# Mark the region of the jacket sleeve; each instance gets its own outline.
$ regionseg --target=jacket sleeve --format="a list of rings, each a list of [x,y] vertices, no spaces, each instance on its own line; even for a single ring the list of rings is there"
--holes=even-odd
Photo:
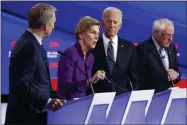
[[[139,79],[138,86],[137,84],[139,90],[144,89],[146,81],[145,81],[147,78],[146,73],[147,75],[147,69],[146,65],[147,65],[146,57],[147,55],[146,48],[140,45],[139,44],[136,48],[138,62],[137,69],[136,68],[137,73],[138,81]]]
[[[62,55],[59,60],[58,65],[58,88],[57,90],[60,95],[63,96],[62,93],[67,93],[65,94],[77,91],[78,86],[85,86],[86,88],[86,78],[83,80],[78,81],[74,81],[72,80],[74,73],[74,68],[77,66],[78,67],[77,63],[74,61],[72,56],[66,53],[65,52],[66,56]],[[80,70],[82,70],[81,68]]]

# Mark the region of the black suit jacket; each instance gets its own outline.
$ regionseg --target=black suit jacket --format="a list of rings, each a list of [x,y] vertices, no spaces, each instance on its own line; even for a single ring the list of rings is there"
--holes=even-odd
[[[9,96],[7,109],[6,113],[6,117],[5,124],[42,124],[46,123],[46,113],[37,113],[37,111],[42,111],[46,105],[50,97],[53,98],[58,98],[58,94],[52,90],[50,82],[50,78],[48,66],[48,60],[46,54],[44,50],[34,36],[29,31],[25,31],[25,32],[16,43],[12,51],[10,59],[9,76]]]
[[[155,89],[155,93],[160,92],[166,90],[173,85],[172,84],[172,83],[168,81],[168,74],[164,67],[164,65],[159,54],[153,41],[152,38],[148,38],[150,39],[146,41],[139,45],[138,45],[137,49],[138,57],[139,60],[137,61],[139,62],[138,66],[138,70],[137,70],[139,78],[140,78],[140,83],[138,88],[141,89]],[[177,52],[176,48],[174,44],[170,44],[169,48],[167,48],[168,55],[169,61],[169,69],[173,69],[179,73],[177,59]],[[179,76],[175,81],[174,79],[174,83],[177,83],[180,79],[180,74]]]
[[[106,58],[105,50],[104,49],[103,39],[104,38],[100,37],[97,43],[96,47],[93,51],[93,53],[95,57],[95,61],[93,67],[93,76],[97,71],[98,70],[103,70],[105,71],[108,78],[111,82],[111,83],[106,80],[101,80],[94,84],[93,85],[95,92],[112,92],[112,83],[115,89],[116,95],[118,95],[132,90],[129,82],[131,81],[133,86],[133,89],[136,89],[136,85],[138,81],[137,82],[136,71],[137,60],[135,46],[131,43],[125,40],[118,37],[118,46],[117,57],[115,65],[114,72],[113,71],[112,75],[108,75],[108,66]]]

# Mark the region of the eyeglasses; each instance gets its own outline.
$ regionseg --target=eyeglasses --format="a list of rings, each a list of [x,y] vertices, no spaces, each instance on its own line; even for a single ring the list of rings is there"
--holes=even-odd
[[[164,38],[170,38],[174,36],[174,34],[166,34],[159,32]]]

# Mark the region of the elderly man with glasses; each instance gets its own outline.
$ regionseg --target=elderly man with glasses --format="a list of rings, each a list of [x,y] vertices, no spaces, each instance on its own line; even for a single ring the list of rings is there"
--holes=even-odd
[[[173,40],[174,30],[174,26],[171,20],[165,19],[159,19],[154,21],[153,25],[152,36],[146,41],[141,44],[137,47],[138,56],[139,60],[138,61],[139,63],[138,68],[138,72],[140,80],[139,89],[144,89],[142,90],[149,89],[155,89],[155,93],[160,92],[166,90],[172,86],[176,83],[180,81],[180,74],[178,68],[177,55],[177,51],[175,46],[172,42]]]

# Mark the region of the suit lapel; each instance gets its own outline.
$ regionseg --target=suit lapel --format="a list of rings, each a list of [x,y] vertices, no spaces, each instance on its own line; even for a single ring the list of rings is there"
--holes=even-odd
[[[123,45],[119,37],[118,38],[118,43],[117,56],[116,62],[118,66],[121,64],[121,60],[123,60],[123,56],[122,58],[121,53],[125,54],[123,51],[125,46]]]
[[[46,54],[46,53],[37,40],[33,35],[34,34],[30,33],[27,29],[25,32],[25,33],[29,38],[30,36],[31,41],[32,39],[33,41],[37,46],[42,56],[43,60],[45,63],[48,74],[49,76],[49,72],[48,61]]]
[[[98,41],[97,48],[99,51],[98,50],[99,54],[98,52],[99,58],[100,60],[104,60],[102,61],[100,62],[103,62],[103,66],[104,70],[108,73],[108,66],[106,58],[107,56],[105,52],[105,50],[102,36],[101,36]]]
[[[98,49],[101,51],[99,52],[100,54],[101,55],[106,57],[104,46],[103,39],[101,36],[98,43]]]
[[[47,69],[48,75],[49,73],[49,64],[47,56],[47,54],[44,48],[41,47],[41,44],[39,47],[40,52],[42,55],[42,57],[45,63]]]
[[[172,59],[173,55],[172,57],[173,52],[171,47],[170,47],[168,48],[167,49],[168,56],[169,64],[169,69],[172,69],[173,65],[172,67]]]
[[[118,41],[117,56],[115,66],[111,77],[115,76],[116,72],[123,67],[124,67],[124,65],[128,64],[123,62],[126,62],[123,60],[127,59],[128,58],[125,58],[129,56],[127,54],[129,53],[124,51],[129,49],[124,47],[126,47],[120,39],[118,36]]]
[[[158,63],[160,66],[162,70],[163,68],[164,73],[166,71],[164,65],[158,52],[152,40],[152,37],[149,42],[150,42],[148,49],[148,52],[152,53],[155,58],[155,59]]]

